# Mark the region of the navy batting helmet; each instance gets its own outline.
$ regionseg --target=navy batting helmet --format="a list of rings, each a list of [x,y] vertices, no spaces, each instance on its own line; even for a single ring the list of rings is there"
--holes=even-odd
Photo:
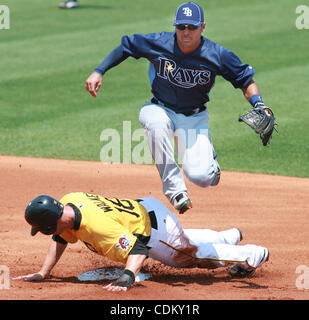
[[[28,205],[25,211],[25,219],[32,226],[31,233],[32,237],[39,231],[47,235],[53,234],[57,228],[57,223],[58,219],[62,216],[64,206],[57,200],[47,195],[40,195],[32,200]]]

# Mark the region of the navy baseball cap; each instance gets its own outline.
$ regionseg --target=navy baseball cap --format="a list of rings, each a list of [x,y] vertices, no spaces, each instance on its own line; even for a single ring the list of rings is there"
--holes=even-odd
[[[176,12],[174,24],[174,26],[181,24],[189,24],[197,26],[201,26],[204,21],[204,16],[203,9],[197,4],[193,2],[187,2],[178,7],[178,8]]]

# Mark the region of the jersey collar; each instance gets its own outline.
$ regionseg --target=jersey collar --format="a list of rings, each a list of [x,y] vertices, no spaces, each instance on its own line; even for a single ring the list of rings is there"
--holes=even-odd
[[[74,204],[70,203],[66,204],[71,207],[74,211],[75,214],[74,219],[73,229],[75,230],[79,230],[81,222],[82,216],[80,211]]]

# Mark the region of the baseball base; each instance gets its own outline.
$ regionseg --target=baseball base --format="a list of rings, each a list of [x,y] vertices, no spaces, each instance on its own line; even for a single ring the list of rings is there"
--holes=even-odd
[[[78,275],[78,280],[83,282],[88,281],[112,280],[118,279],[122,274],[123,273],[123,269],[122,268],[114,267],[107,267],[105,268],[100,268],[93,270],[87,271]],[[139,272],[135,279],[135,282],[139,282],[147,280],[151,278],[153,276],[149,273],[145,273]]]

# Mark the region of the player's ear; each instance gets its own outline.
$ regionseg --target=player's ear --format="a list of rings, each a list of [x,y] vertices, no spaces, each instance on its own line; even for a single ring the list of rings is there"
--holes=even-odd
[[[201,31],[203,32],[204,31],[206,26],[206,22],[203,22],[201,26]]]

